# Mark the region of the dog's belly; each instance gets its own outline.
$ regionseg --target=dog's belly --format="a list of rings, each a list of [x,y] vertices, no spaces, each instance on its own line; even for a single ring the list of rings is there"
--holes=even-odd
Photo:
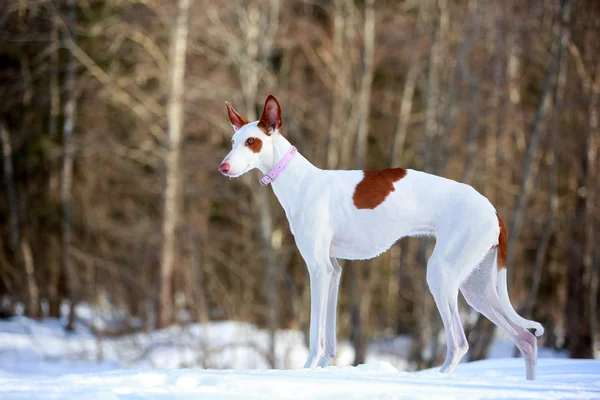
[[[330,256],[338,259],[355,260],[361,260],[370,259],[376,257],[391,247],[395,241],[389,241],[392,243],[382,243],[369,245],[349,242],[334,239],[330,251]]]
[[[403,237],[410,236],[435,236],[434,228],[428,225],[423,225],[410,230],[396,230],[392,235],[388,229],[388,234],[382,234],[381,231],[377,232],[370,232],[363,229],[357,228],[340,233],[334,236],[330,250],[330,256],[340,259],[355,260],[362,260],[374,258],[386,251],[397,241]]]

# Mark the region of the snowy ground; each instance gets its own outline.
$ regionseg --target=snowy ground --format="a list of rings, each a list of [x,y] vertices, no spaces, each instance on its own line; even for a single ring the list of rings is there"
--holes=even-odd
[[[524,379],[524,364],[521,359],[509,358],[513,347],[501,337],[495,341],[491,353],[493,359],[480,362],[464,363],[450,376],[438,374],[437,369],[410,373],[400,371],[406,369],[405,357],[409,344],[406,338],[397,338],[370,345],[366,364],[358,367],[337,366],[309,371],[300,369],[307,354],[302,334],[294,331],[282,331],[277,334],[277,364],[282,370],[268,370],[265,358],[268,340],[267,334],[251,325],[233,322],[214,323],[183,328],[175,327],[161,331],[100,340],[80,325],[75,334],[66,334],[59,321],[48,320],[40,322],[18,317],[10,320],[0,320],[0,399],[128,399],[151,398],[254,399],[335,399],[339,398],[474,399],[485,398],[600,399],[600,360],[568,360],[563,354],[540,348],[537,382],[529,382]],[[338,364],[348,364],[353,356],[348,345],[341,343]]]
[[[197,369],[145,370],[116,370],[99,373],[83,373],[67,375],[56,378],[28,379],[7,379],[0,383],[0,398],[7,399],[128,399],[153,398],[160,399],[175,398],[230,399],[459,399],[600,399],[600,362],[587,360],[547,359],[541,360],[538,371],[539,380],[532,382],[524,380],[522,361],[517,359],[501,359],[462,364],[454,374],[446,377],[432,370],[413,373],[399,372],[387,362],[365,364],[358,367],[331,367],[311,371],[307,370],[205,370]]]

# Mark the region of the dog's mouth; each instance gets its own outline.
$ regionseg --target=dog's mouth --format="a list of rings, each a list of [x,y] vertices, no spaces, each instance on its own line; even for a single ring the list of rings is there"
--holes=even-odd
[[[248,165],[242,169],[243,170],[237,173],[230,173],[232,172],[226,173],[221,173],[225,176],[231,178],[236,178],[248,172],[249,168],[250,165]]]

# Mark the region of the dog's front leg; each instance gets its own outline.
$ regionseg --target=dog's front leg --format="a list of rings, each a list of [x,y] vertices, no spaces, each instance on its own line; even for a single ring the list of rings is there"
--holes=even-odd
[[[338,292],[341,275],[341,268],[336,258],[330,258],[333,268],[328,291],[325,333],[325,355],[318,361],[318,366],[326,367],[332,359],[336,357],[336,313]]]
[[[332,277],[332,269],[325,263],[322,264],[309,266],[311,298],[310,336],[310,344],[309,355],[304,367],[307,368],[313,368],[322,363],[322,359],[326,357],[325,342],[326,312],[329,288]]]

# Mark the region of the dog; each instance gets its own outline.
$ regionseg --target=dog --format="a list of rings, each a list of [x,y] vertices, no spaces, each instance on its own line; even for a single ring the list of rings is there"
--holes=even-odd
[[[228,177],[238,177],[255,168],[263,173],[260,184],[270,185],[284,210],[299,251],[306,263],[310,278],[311,301],[309,355],[304,368],[326,367],[336,355],[336,312],[338,289],[342,270],[336,259],[355,260],[371,259],[383,253],[402,237],[427,235],[436,237],[436,244],[427,264],[426,280],[442,319],[447,341],[447,355],[439,372],[451,373],[468,350],[468,344],[460,319],[457,302],[459,289],[469,304],[503,330],[520,350],[525,361],[527,379],[536,379],[537,338],[526,329],[534,329],[537,336],[543,335],[543,327],[537,322],[524,319],[515,312],[508,298],[506,265],[507,237],[505,226],[490,201],[470,186],[452,180],[411,169],[393,168],[378,170],[325,170],[317,168],[298,152],[281,133],[282,122],[280,105],[274,96],[268,95],[259,121],[250,122],[226,102],[228,117],[233,128],[232,149],[219,166],[219,172]]]

